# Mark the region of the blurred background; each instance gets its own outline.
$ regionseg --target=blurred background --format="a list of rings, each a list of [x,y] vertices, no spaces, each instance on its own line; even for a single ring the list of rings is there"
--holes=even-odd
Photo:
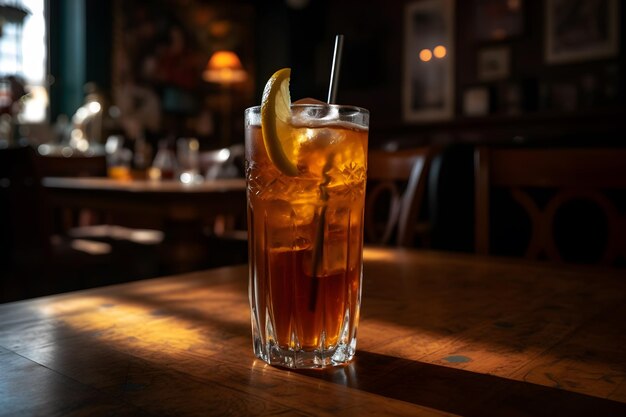
[[[246,261],[245,210],[234,197],[232,210],[220,214],[209,209],[216,195],[181,195],[180,189],[148,189],[145,196],[111,195],[103,183],[66,184],[53,179],[98,177],[121,181],[170,181],[188,183],[243,178],[244,108],[259,104],[264,83],[279,68],[292,67],[291,100],[306,97],[326,100],[335,34],[346,35],[337,102],[365,107],[371,111],[370,150],[391,153],[428,149],[419,197],[419,223],[428,227],[410,246],[477,253],[477,153],[479,149],[532,149],[623,150],[625,134],[624,19],[626,9],[619,0],[393,0],[378,2],[311,0],[225,1],[193,0],[0,0],[0,302],[81,288]],[[623,264],[624,252],[613,248],[612,237],[624,225],[623,181],[617,181],[603,197],[575,194],[550,226],[557,238],[535,257],[543,260],[558,252],[558,262]],[[503,208],[490,211],[490,254],[528,257],[536,216],[505,194],[492,193],[489,201]],[[556,183],[528,194],[539,211],[549,206]],[[154,206],[175,207],[161,213]],[[568,163],[555,155],[554,165]],[[82,187],[83,194],[67,192]]]

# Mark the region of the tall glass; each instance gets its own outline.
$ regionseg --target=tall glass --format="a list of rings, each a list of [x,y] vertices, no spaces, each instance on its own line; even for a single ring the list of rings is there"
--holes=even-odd
[[[297,176],[284,175],[269,159],[263,140],[260,118],[260,107],[248,108],[245,113],[246,139],[246,167],[248,206],[250,266],[249,289],[254,354],[270,364],[296,368],[317,368],[347,363],[354,357],[361,296],[364,197],[365,193],[369,111],[357,107],[330,105],[293,105],[289,131],[294,148],[291,154],[299,172]]]

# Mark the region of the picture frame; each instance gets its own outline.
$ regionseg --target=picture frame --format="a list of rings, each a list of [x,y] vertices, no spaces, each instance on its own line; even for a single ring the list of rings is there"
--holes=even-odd
[[[476,41],[481,42],[496,42],[523,36],[525,22],[524,15],[524,0],[475,0],[474,32]]]
[[[423,123],[446,120],[454,116],[454,0],[424,0],[407,4],[405,10],[404,35],[404,64],[402,104],[403,112],[403,117],[406,122]]]
[[[499,46],[497,47],[490,47],[479,50],[477,63],[478,63],[477,73],[479,81],[491,81],[507,79],[510,75],[511,52],[509,47],[505,46]]]
[[[487,116],[490,112],[491,102],[489,89],[484,86],[474,86],[476,87],[467,88],[463,93],[463,101],[462,106],[464,116],[470,117]]]
[[[548,64],[559,64],[606,58],[616,55],[619,49],[619,0],[582,0],[574,2],[569,0],[546,0],[545,51],[545,59]]]

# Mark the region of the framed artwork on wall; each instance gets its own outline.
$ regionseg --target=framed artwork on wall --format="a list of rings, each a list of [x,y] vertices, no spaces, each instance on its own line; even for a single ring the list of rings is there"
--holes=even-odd
[[[155,138],[186,134],[214,141],[210,146],[217,146],[218,132],[213,125],[213,120],[226,124],[227,117],[213,118],[223,112],[222,92],[228,88],[232,93],[232,107],[241,106],[240,102],[248,103],[252,97],[254,86],[253,33],[252,29],[253,9],[249,6],[224,6],[198,2],[180,2],[140,0],[129,1],[115,0],[114,5],[112,67],[112,101],[120,110],[119,122],[128,138],[144,136]],[[232,51],[239,57],[248,75],[244,81],[228,86],[205,76],[210,58],[218,51]],[[244,124],[232,123],[238,127]]]
[[[490,110],[490,96],[488,88],[483,86],[478,87],[474,87],[466,89],[463,94],[463,104],[462,102],[463,114],[466,116],[485,116],[489,114]]]
[[[481,81],[491,81],[505,79],[509,77],[510,73],[510,48],[505,46],[497,47],[484,48],[478,52],[478,66],[477,70],[478,74],[478,79]]]
[[[565,0],[546,0],[545,53],[546,61],[551,64],[558,64],[610,57],[617,54],[619,47],[619,0],[581,0],[577,1]]]
[[[404,120],[408,122],[429,122],[450,119],[454,114],[454,0],[425,0],[411,3],[406,6],[404,33],[404,66],[402,99]]]

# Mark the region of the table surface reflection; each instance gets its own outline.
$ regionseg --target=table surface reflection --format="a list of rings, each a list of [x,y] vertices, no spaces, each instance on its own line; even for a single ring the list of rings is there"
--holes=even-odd
[[[363,301],[357,358],[348,366],[321,371],[290,371],[268,366],[252,356],[247,288],[247,267],[239,266],[137,282],[0,305],[0,415],[281,415],[494,415],[626,415],[626,282],[623,271],[542,265],[510,260],[416,251],[367,248],[365,254]]]
[[[220,179],[188,184],[172,180],[161,181],[139,180],[124,181],[106,178],[87,177],[81,178],[44,177],[42,183],[52,207],[79,208],[86,208],[99,210],[123,212],[154,213],[177,219],[194,219],[201,216],[230,213],[245,213],[246,201],[246,183],[244,179]]]
[[[189,183],[185,183],[175,180],[119,180],[103,177],[46,177],[41,181],[44,187],[51,190],[86,190],[94,192],[105,192],[150,193],[214,193],[245,190],[245,179],[234,178],[232,179],[220,179]]]

